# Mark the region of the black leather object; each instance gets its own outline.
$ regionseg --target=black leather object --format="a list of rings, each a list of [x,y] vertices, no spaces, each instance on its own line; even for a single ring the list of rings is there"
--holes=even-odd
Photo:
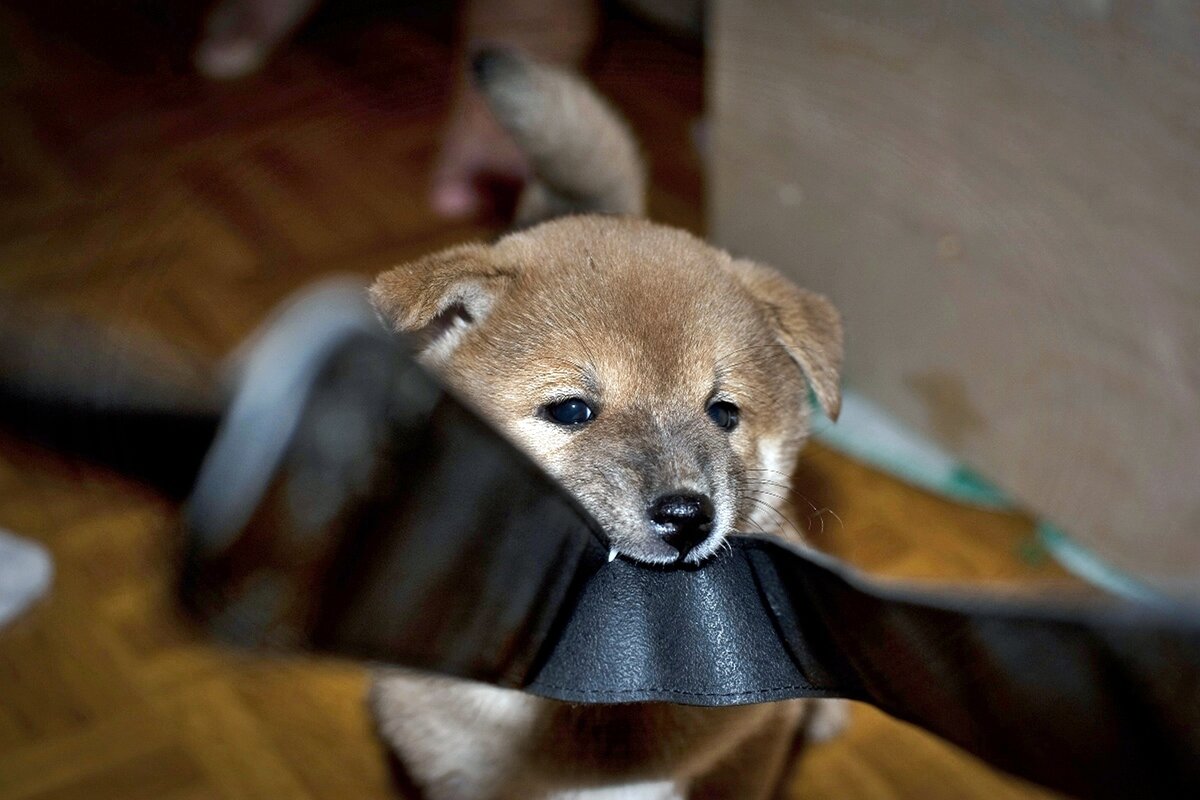
[[[250,367],[209,452],[188,507],[181,596],[198,619],[224,639],[253,647],[315,650],[429,669],[576,703],[662,701],[714,706],[802,697],[844,696],[873,703],[1017,775],[1084,797],[1180,797],[1200,794],[1200,616],[1192,609],[1160,609],[1128,604],[1069,606],[1053,602],[996,598],[872,581],[821,555],[761,537],[734,537],[729,551],[694,569],[655,569],[619,559],[608,564],[603,534],[551,480],[433,381],[363,315],[321,328],[300,312],[268,363],[286,362],[297,351],[296,368],[255,387],[265,369]],[[160,464],[171,445],[166,434],[146,443],[146,463]],[[46,413],[70,413],[71,404],[58,403]]]
[[[549,656],[525,688],[537,694],[577,702],[667,701],[701,705],[722,705],[800,697],[842,696],[864,701],[933,732],[1013,774],[1083,797],[1195,797],[1200,783],[1200,629],[1195,616],[1126,606],[1068,607],[1046,602],[1003,600],[876,583],[846,570],[826,557],[763,538],[736,537],[733,549],[697,570],[658,571],[619,561],[600,568],[585,586]]]

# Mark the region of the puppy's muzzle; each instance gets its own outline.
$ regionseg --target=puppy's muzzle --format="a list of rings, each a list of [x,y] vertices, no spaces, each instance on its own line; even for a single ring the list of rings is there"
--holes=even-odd
[[[711,531],[714,511],[712,502],[707,496],[689,493],[677,493],[659,497],[647,512],[655,529],[665,542],[676,549],[681,560],[694,548],[706,539]]]

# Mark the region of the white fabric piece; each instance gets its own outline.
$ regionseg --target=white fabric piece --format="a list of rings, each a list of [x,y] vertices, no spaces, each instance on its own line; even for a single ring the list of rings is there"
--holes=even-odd
[[[0,629],[12,621],[49,589],[53,578],[53,559],[44,547],[30,540],[19,537],[0,529]]]

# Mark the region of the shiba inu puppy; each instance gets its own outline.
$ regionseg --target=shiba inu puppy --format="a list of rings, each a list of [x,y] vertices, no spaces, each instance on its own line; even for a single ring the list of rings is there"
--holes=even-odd
[[[519,230],[490,245],[469,243],[383,273],[372,287],[372,300],[388,324],[419,339],[422,360],[572,492],[609,534],[613,555],[651,564],[698,563],[717,555],[726,536],[735,531],[788,534],[783,521],[790,472],[808,431],[807,402],[810,389],[829,416],[838,414],[841,329],[838,314],[824,297],[802,290],[768,267],[734,258],[687,233],[640,220],[645,175],[633,139],[611,109],[577,78],[507,53],[487,52],[475,61],[478,82],[499,118],[529,155],[536,176],[519,205]],[[799,726],[835,728],[840,706],[800,701],[729,708],[700,708],[659,704],[577,706],[467,682],[390,672],[378,675],[370,700],[381,730],[411,780],[430,799],[763,797],[774,791]]]

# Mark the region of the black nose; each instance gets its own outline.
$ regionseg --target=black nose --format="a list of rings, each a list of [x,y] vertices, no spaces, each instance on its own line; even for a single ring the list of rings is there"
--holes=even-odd
[[[713,506],[711,500],[706,496],[687,493],[678,493],[659,497],[649,510],[649,517],[656,525],[664,540],[679,551],[679,557],[683,558],[696,546],[706,539],[711,529]]]

